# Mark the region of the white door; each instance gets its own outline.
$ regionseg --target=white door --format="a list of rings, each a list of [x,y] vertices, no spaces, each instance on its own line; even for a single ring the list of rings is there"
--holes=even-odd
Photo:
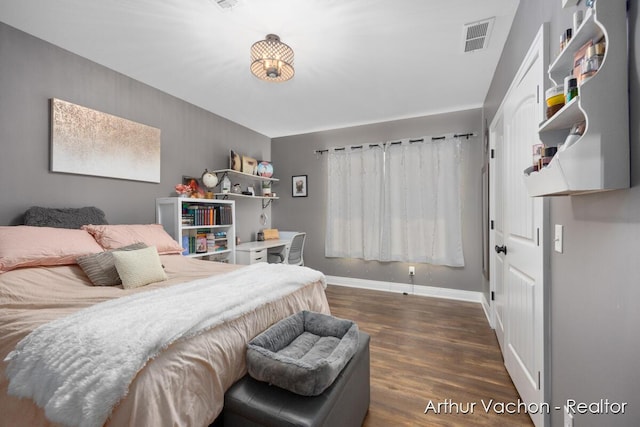
[[[500,114],[492,125],[496,147],[492,166],[496,179],[494,186],[493,238],[495,242],[493,255],[495,268],[493,282],[495,297],[493,304],[496,332],[501,345],[506,367],[523,402],[540,405],[545,399],[544,385],[545,373],[545,317],[544,268],[545,259],[544,228],[547,218],[545,199],[528,197],[522,176],[523,172],[532,162],[532,147],[540,143],[537,131],[539,123],[543,120],[544,108],[543,87],[546,63],[544,54],[543,27],[526,57],[502,104]],[[545,426],[545,413],[530,414],[536,426]]]
[[[491,148],[492,157],[490,171],[490,209],[491,213],[490,240],[490,266],[492,285],[492,299],[491,304],[495,331],[501,349],[504,354],[504,312],[506,300],[503,283],[504,258],[496,255],[493,248],[504,245],[503,185],[504,181],[503,165],[504,151],[503,138],[504,126],[502,112],[494,121],[490,134]]]

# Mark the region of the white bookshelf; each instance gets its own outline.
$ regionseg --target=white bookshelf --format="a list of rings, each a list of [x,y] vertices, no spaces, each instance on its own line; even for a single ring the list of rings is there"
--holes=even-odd
[[[220,236],[209,240],[217,245],[224,246],[224,249],[215,249],[208,246],[206,251],[200,253],[193,250],[184,256],[231,263],[235,263],[235,244],[236,240],[235,219],[235,202],[231,200],[224,200],[178,197],[156,198],[156,222],[162,225],[171,237],[184,247],[183,238],[193,239],[199,234],[224,234],[224,238]],[[196,211],[201,213],[194,217]]]

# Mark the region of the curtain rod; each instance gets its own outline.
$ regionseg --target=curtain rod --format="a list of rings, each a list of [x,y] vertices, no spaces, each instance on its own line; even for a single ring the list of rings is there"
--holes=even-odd
[[[459,134],[454,134],[453,137],[458,138],[464,137],[468,139],[477,135],[474,133],[463,133]],[[322,154],[329,151],[329,149],[318,149],[313,151],[316,154]],[[417,139],[409,139],[408,141],[409,143],[424,142],[424,138]],[[431,137],[431,141],[443,140],[446,139],[446,136],[440,136],[436,137]],[[394,145],[401,144],[403,141],[392,141],[387,143],[390,145]],[[365,145],[356,145],[354,146],[350,146],[351,149],[362,149]],[[367,145],[370,147],[374,147],[383,145],[381,143],[373,143]],[[341,147],[333,149],[335,151],[344,151],[348,147]]]

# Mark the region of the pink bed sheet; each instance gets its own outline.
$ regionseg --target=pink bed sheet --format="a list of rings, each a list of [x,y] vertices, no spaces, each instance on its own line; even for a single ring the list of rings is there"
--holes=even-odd
[[[239,317],[190,339],[175,343],[145,366],[138,374],[130,386],[128,394],[117,406],[105,426],[208,426],[222,410],[224,393],[231,385],[246,373],[245,358],[246,342],[279,320],[304,309],[331,314],[322,283],[314,282],[285,297],[263,305],[251,313]],[[78,266],[42,267],[20,269],[0,274],[0,401],[0,426],[53,426],[46,418],[42,409],[29,399],[19,399],[7,394],[8,381],[4,373],[7,365],[3,360],[19,341],[39,325],[99,302],[139,292],[227,272],[240,267],[221,263],[197,260],[176,255],[161,256],[169,280],[140,288],[125,290],[120,287],[94,287]]]

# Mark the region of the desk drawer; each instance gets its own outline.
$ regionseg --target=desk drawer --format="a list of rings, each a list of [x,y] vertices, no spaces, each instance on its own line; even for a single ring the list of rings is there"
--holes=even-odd
[[[259,250],[253,251],[250,254],[250,263],[252,264],[260,262],[267,262],[267,249],[263,249]]]
[[[249,242],[236,246],[236,263],[247,265],[262,262],[269,262],[269,256],[272,254],[279,254],[282,260],[286,254],[288,245],[288,241],[278,240],[273,241],[263,241]]]

